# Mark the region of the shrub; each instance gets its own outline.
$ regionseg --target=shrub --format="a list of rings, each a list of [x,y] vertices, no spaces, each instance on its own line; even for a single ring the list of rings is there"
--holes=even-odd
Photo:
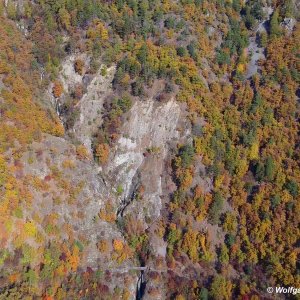
[[[67,159],[63,161],[62,164],[63,168],[68,169],[74,169],[75,167],[75,162],[73,160]]]
[[[221,51],[217,53],[216,59],[217,63],[221,65],[225,64],[229,65],[230,63],[230,55],[227,53],[223,51]]]
[[[275,171],[275,166],[274,161],[272,157],[268,157],[266,161],[265,174],[267,180],[272,181],[274,179]]]
[[[54,83],[53,90],[53,94],[55,98],[59,98],[62,95],[63,91],[63,87],[61,83],[62,82],[56,81]]]
[[[118,107],[120,107],[123,113],[124,113],[128,111],[129,111],[132,106],[132,102],[131,98],[127,95],[126,96],[122,96],[124,97],[118,99],[116,103]]]
[[[84,61],[80,59],[76,59],[74,64],[74,68],[76,72],[80,75],[83,75]]]
[[[100,240],[97,244],[98,250],[102,253],[107,253],[109,250],[109,242],[106,240]]]
[[[164,24],[167,29],[174,29],[176,25],[176,22],[174,17],[169,17],[165,20]]]
[[[183,47],[178,47],[176,50],[178,55],[181,57],[182,57],[186,56],[187,52],[185,48]]]
[[[191,57],[196,61],[197,59],[197,53],[196,46],[195,42],[191,42],[187,47],[188,52]]]
[[[208,300],[208,298],[209,294],[207,289],[205,288],[201,288],[200,294],[199,296],[199,300]]]
[[[232,246],[235,242],[235,237],[234,235],[229,233],[230,234],[226,234],[225,239],[225,244],[226,244],[228,248],[231,248]]]
[[[182,166],[186,168],[188,168],[192,163],[194,158],[195,152],[195,150],[193,146],[191,145],[186,145],[182,147],[181,147],[179,151],[179,155],[182,161]]]
[[[213,201],[209,210],[209,221],[213,224],[218,224],[220,219],[221,211],[223,207],[224,201],[223,197],[220,192],[216,191],[213,196]]]
[[[81,159],[81,160],[89,158],[89,154],[87,148],[83,145],[79,145],[76,149],[76,153],[79,159]]]
[[[132,83],[131,88],[132,86],[132,94],[135,96],[140,96],[144,94],[144,90],[142,81],[140,80],[137,81]]]
[[[99,163],[104,164],[108,161],[109,155],[109,146],[108,144],[100,143],[96,148],[95,156],[98,158]]]
[[[121,240],[117,239],[113,240],[113,247],[115,251],[120,252],[123,250],[124,246],[123,242]]]
[[[83,86],[81,84],[77,84],[75,87],[74,94],[73,92],[73,97],[76,99],[81,99],[83,95]]]
[[[288,180],[284,187],[288,190],[288,191],[293,197],[297,197],[299,193],[299,187],[297,183],[293,180]]]

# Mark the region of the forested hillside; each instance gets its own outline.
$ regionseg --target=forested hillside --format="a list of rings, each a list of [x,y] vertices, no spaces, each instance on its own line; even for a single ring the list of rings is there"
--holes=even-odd
[[[180,0],[16,0],[0,1],[0,299],[237,299],[298,299],[299,295],[268,294],[267,287],[300,287],[299,261],[300,247],[300,170],[299,111],[300,51],[299,2],[295,0]]]

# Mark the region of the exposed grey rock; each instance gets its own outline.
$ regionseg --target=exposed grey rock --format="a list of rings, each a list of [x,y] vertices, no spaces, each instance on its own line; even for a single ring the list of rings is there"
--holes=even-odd
[[[112,87],[111,86],[115,71],[115,65],[107,69],[107,75],[103,76],[101,74],[101,68],[91,81],[87,87],[87,91],[79,102],[76,106],[78,107],[80,112],[80,118],[76,121],[73,129],[76,139],[86,146],[91,155],[92,153],[92,148],[91,141],[92,135],[96,132],[98,128],[102,123],[102,117],[101,113],[105,99],[112,91]]]
[[[147,204],[148,214],[153,218],[160,216],[161,203],[160,196],[162,195],[161,180],[163,169],[163,163],[168,151],[168,142],[178,138],[179,134],[176,129],[178,120],[180,115],[180,108],[174,99],[160,105],[157,105],[153,99],[148,99],[140,103],[140,101],[136,102],[130,111],[129,115],[121,130],[123,134],[117,142],[112,158],[105,171],[111,179],[111,183],[115,183],[115,187],[122,186],[123,192],[120,198],[128,199],[132,190],[134,177],[139,170],[139,174],[141,182],[145,188],[144,197]],[[140,206],[136,211],[141,217],[144,213],[140,203],[133,203],[130,209],[132,210],[134,205]],[[157,153],[149,154],[149,157],[145,158],[145,153],[152,150]]]
[[[249,62],[247,71],[245,76],[247,79],[250,78],[258,72],[260,68],[258,64],[260,60],[265,60],[265,56],[264,52],[266,50],[262,47],[259,47],[257,39],[257,35],[259,34],[266,33],[266,25],[270,18],[273,12],[273,8],[271,7],[265,7],[264,10],[266,16],[264,20],[261,21],[258,25],[256,30],[255,31],[253,36],[249,38],[249,41],[248,52],[250,56],[250,62]]]
[[[293,18],[284,18],[283,23],[282,21],[280,25],[289,33],[287,34],[291,34],[293,30],[296,25],[296,20]]]

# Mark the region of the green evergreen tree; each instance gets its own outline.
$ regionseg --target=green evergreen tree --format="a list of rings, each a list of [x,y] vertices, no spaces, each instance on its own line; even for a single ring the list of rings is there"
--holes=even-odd
[[[274,161],[272,157],[268,157],[266,161],[265,174],[267,180],[272,181],[274,179],[275,171],[275,166]]]
[[[270,23],[270,34],[271,38],[277,37],[280,36],[281,32],[279,21],[279,13],[278,9],[276,10],[275,10],[271,18]]]

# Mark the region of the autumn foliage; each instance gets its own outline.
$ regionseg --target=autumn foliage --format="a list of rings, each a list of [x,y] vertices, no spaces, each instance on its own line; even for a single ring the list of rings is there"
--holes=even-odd
[[[18,299],[31,297],[48,299],[107,298],[129,298],[128,290],[109,289],[114,274],[108,270],[81,269],[88,259],[87,249],[95,249],[95,256],[104,257],[112,264],[120,265],[130,259],[144,266],[152,266],[155,260],[160,271],[153,274],[145,271],[147,288],[156,297],[162,289],[166,299],[252,299],[265,298],[265,286],[299,286],[299,212],[300,206],[299,135],[299,24],[289,32],[280,22],[288,18],[297,19],[292,1],[273,1],[274,10],[264,31],[255,37],[266,56],[259,63],[259,72],[250,78],[246,78],[252,54],[248,51],[250,38],[254,37],[256,28],[266,17],[262,1],[221,1],[217,0],[165,1],[59,1],[25,1],[21,8],[12,1],[0,5],[0,255],[0,266],[3,270],[0,297]],[[178,131],[182,138],[177,144],[172,142],[163,166],[162,187],[168,182],[171,192],[163,194],[161,216],[152,221],[151,212],[156,209],[145,205],[149,193],[135,190],[127,201],[131,202],[124,215],[109,201],[89,221],[95,233],[92,245],[88,236],[81,236],[67,221],[59,219],[59,212],[66,209],[69,218],[84,218],[85,203],[89,201],[97,203],[102,199],[80,199],[85,193],[84,182],[73,182],[66,174],[76,173],[78,165],[88,164],[92,158],[84,144],[63,153],[73,158],[63,159],[56,167],[41,149],[34,149],[37,143],[43,144],[46,135],[64,136],[64,128],[49,103],[43,104],[44,91],[50,86],[57,101],[67,99],[63,106],[64,113],[71,115],[66,131],[73,142],[72,125],[78,116],[76,106],[84,95],[89,77],[100,72],[104,78],[107,74],[106,67],[99,70],[101,63],[116,67],[112,84],[113,92],[105,98],[104,107],[96,108],[103,121],[92,137],[92,152],[96,161],[105,167],[108,162],[134,102],[151,100],[158,107],[165,105],[173,96],[183,109]],[[75,59],[74,70],[85,78],[86,82],[74,85],[70,94],[65,91],[59,74],[62,60],[73,53],[87,55],[89,60]],[[26,174],[26,164],[35,165],[36,161],[43,162],[47,174],[34,176]],[[100,224],[120,230],[121,235],[110,240],[100,231]],[[48,143],[43,145],[54,159],[62,155]],[[129,209],[145,207],[137,216]],[[153,241],[162,243],[163,247],[150,247]],[[117,190],[116,197],[122,198],[122,186]],[[155,280],[161,284],[160,288],[150,286]],[[137,171],[136,181],[144,180]],[[157,82],[165,87],[156,91]],[[149,154],[157,152],[152,149],[144,149]],[[155,155],[149,155],[145,160],[155,159]],[[164,254],[160,258],[157,249]]]
[[[109,145],[107,144],[99,144],[96,148],[96,150],[95,155],[97,159],[98,157],[99,163],[104,164],[108,161],[109,155]]]
[[[63,87],[61,83],[62,82],[56,81],[55,80],[53,87],[53,94],[55,98],[59,98],[62,95],[63,91]]]

